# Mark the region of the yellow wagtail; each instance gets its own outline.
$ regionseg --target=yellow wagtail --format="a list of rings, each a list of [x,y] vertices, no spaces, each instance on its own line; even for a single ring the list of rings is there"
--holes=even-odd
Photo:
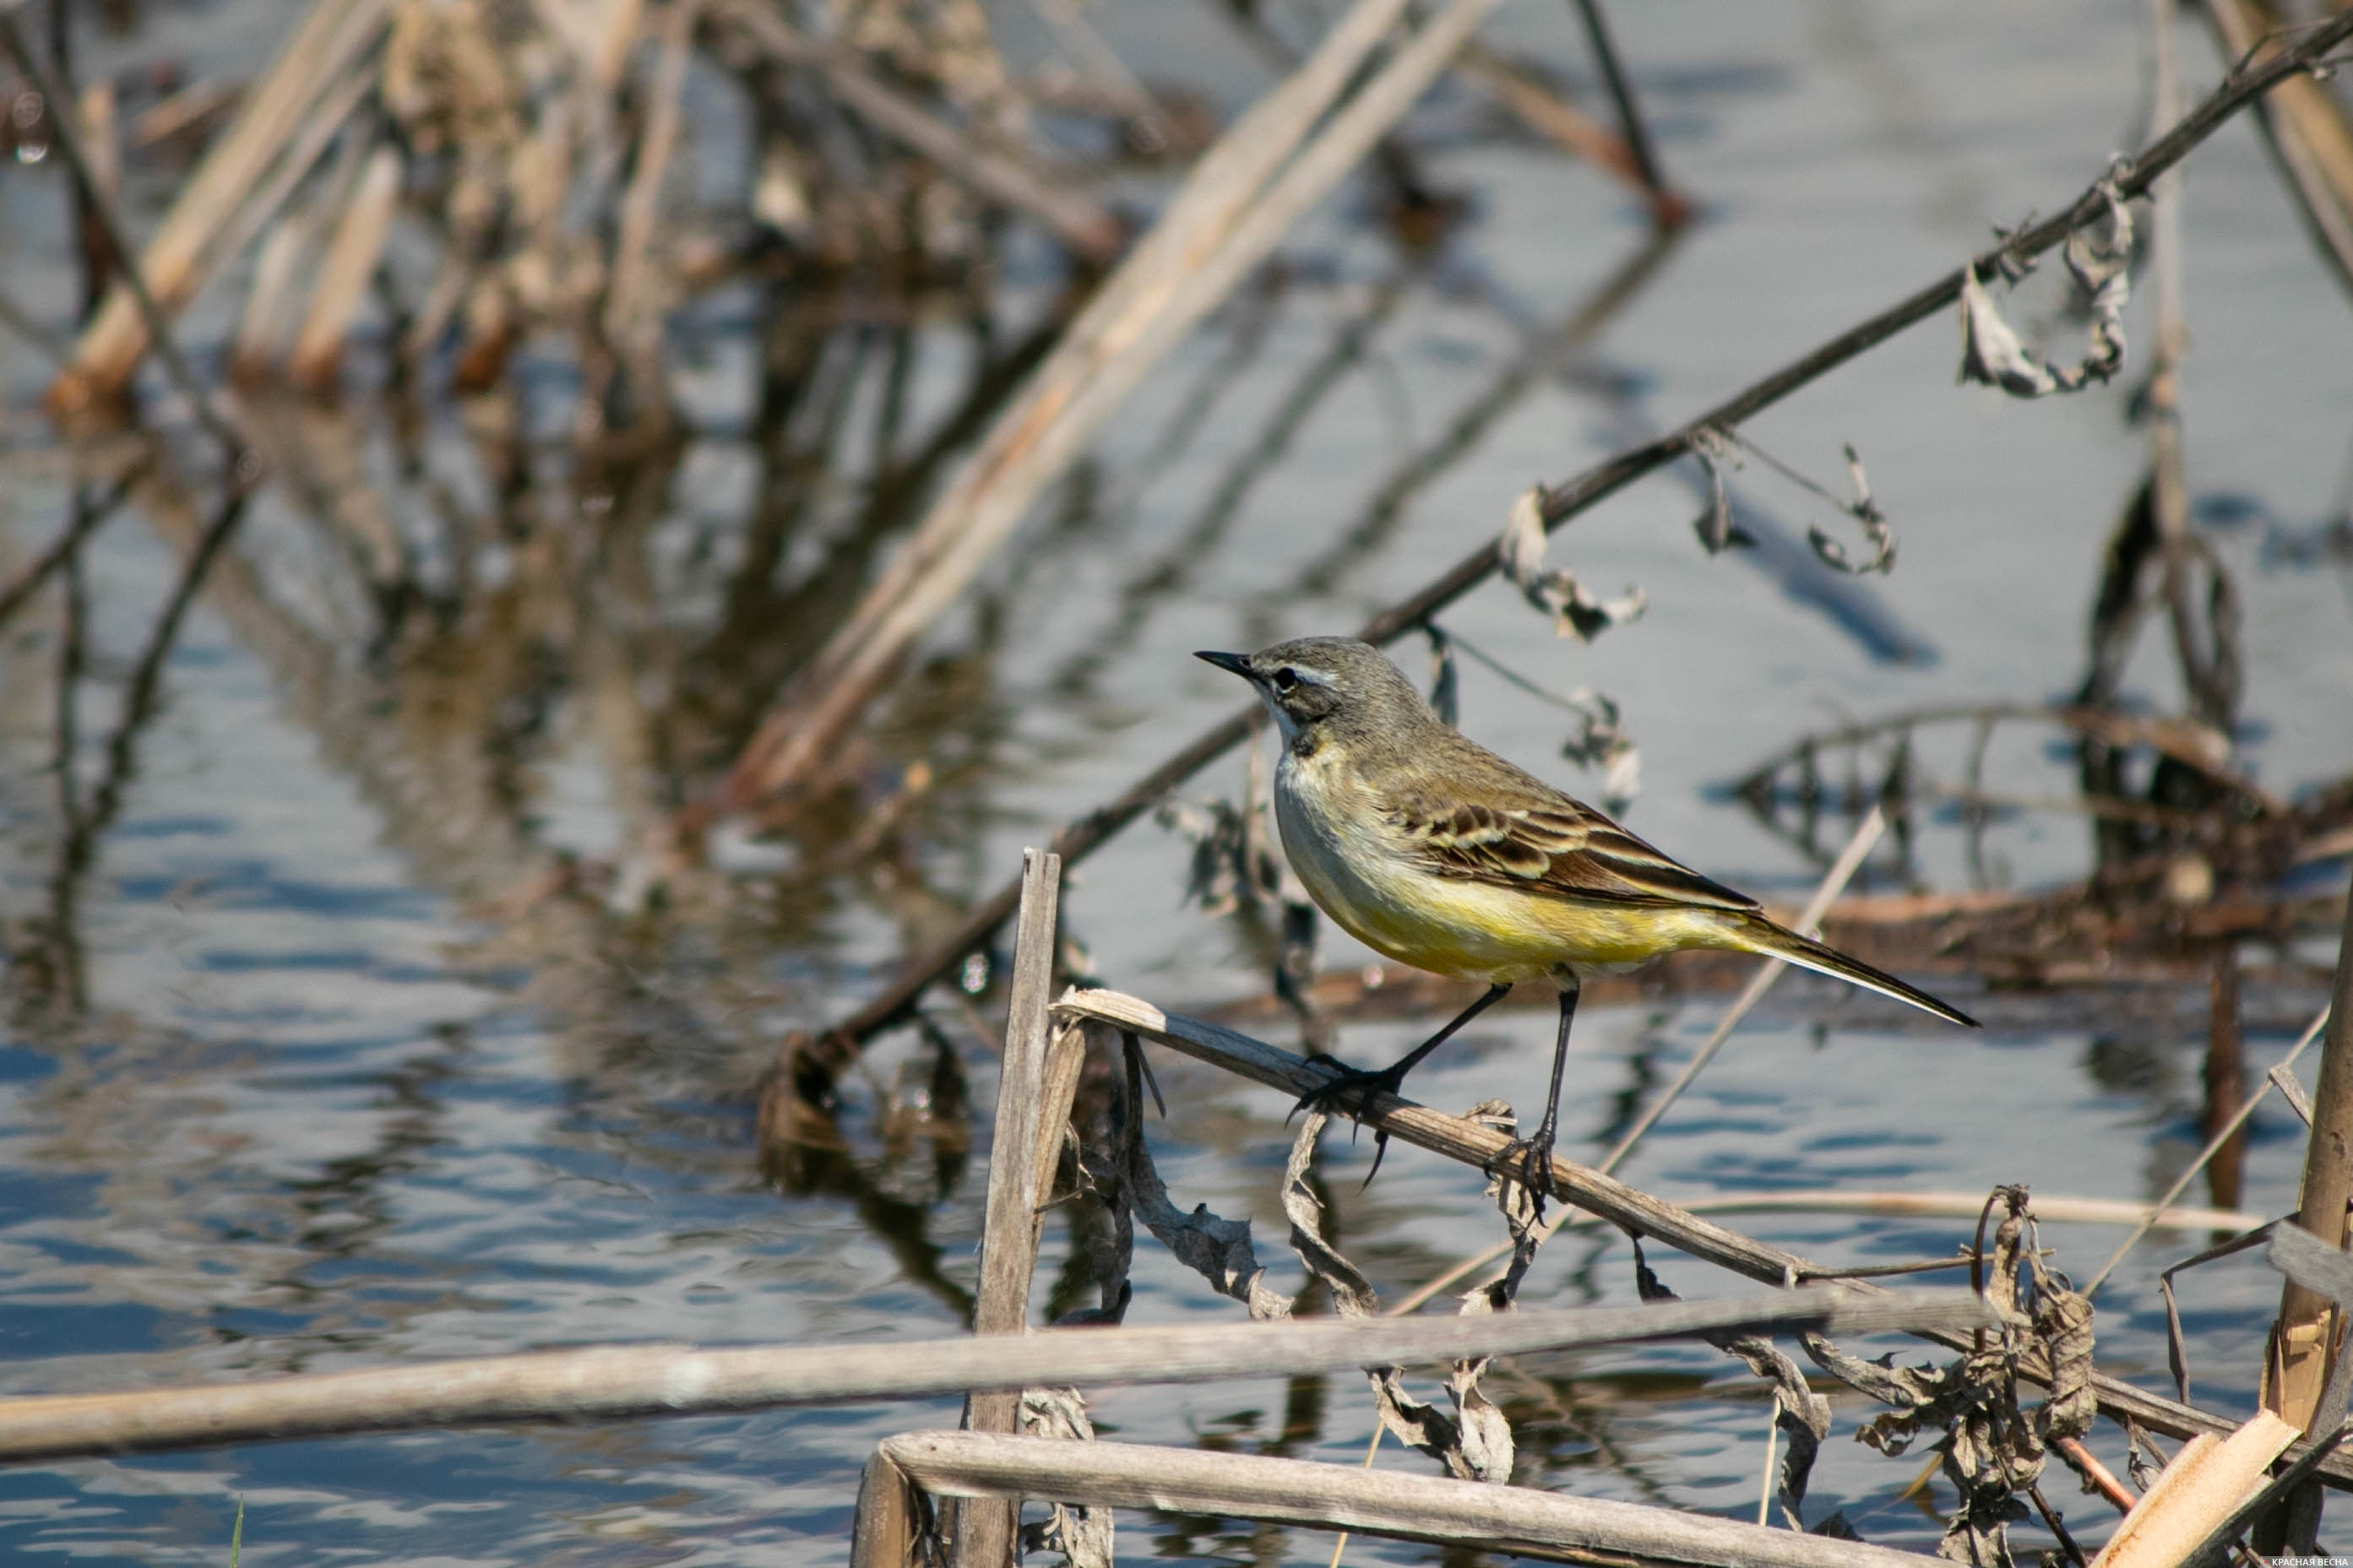
[[[1284,741],[1272,798],[1286,857],[1317,905],[1359,942],[1397,961],[1451,978],[1488,982],[1489,991],[1416,1049],[1379,1072],[1346,1070],[1301,1104],[1337,1105],[1345,1095],[1368,1110],[1376,1089],[1397,1094],[1408,1071],[1520,981],[1549,981],[1559,988],[1559,1025],[1547,1105],[1536,1136],[1520,1142],[1530,1176],[1549,1172],[1567,1045],[1582,980],[1631,970],[1671,952],[1699,947],[1767,955],[1846,980],[1969,1027],[1975,1020],[1913,986],[1769,920],[1757,901],[1686,868],[1589,807],[1470,741],[1435,714],[1407,679],[1376,647],[1350,638],[1312,637],[1278,644],[1252,656],[1205,651],[1196,657],[1249,679],[1271,711]]]

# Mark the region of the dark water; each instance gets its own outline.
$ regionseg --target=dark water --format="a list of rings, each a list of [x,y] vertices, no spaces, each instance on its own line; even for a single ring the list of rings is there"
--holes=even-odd
[[[764,425],[754,376],[775,303],[746,289],[693,308],[681,394],[696,433],[679,452],[500,496],[484,472],[495,446],[452,411],[436,416],[421,474],[356,397],[340,414],[284,415],[280,468],[302,468],[332,501],[272,488],[206,584],[125,751],[110,742],[206,500],[143,488],[83,556],[80,668],[69,684],[71,818],[59,806],[60,652],[72,630],[56,590],[0,633],[0,941],[15,1021],[0,1035],[0,1286],[9,1392],[111,1389],[618,1340],[827,1342],[942,1336],[960,1327],[974,1265],[987,1153],[909,1140],[876,1109],[923,1053],[887,1038],[846,1088],[845,1151],[764,1170],[748,1092],[784,1029],[840,1015],[1053,825],[1107,796],[1229,705],[1229,680],[1184,656],[1337,628],[1423,581],[1498,528],[1528,483],[1565,478],[1651,425],[1681,419],[2068,197],[2141,136],[2147,47],[2143,6],[1690,4],[1620,7],[1619,37],[1703,221],[1570,367],[1507,385],[1459,461],[1417,467],[1522,355],[1530,331],[1566,321],[1640,253],[1641,215],[1618,187],[1501,130],[1483,100],[1459,85],[1412,123],[1429,174],[1472,205],[1435,255],[1404,255],[1352,189],[1310,217],[1279,292],[1237,305],[1149,380],[1095,453],[927,645],[876,731],[871,805],[921,759],[935,786],[869,844],[841,805],[777,843],[723,840],[715,873],[636,901],[628,868],[648,832],[738,731],[886,547],[860,522],[874,490],[871,441]],[[1694,548],[1693,492],[1657,479],[1578,521],[1553,552],[1608,594],[1639,583],[1647,617],[1586,647],[1554,635],[1506,589],[1491,586],[1446,617],[1453,631],[1556,690],[1589,686],[1620,702],[1642,748],[1637,829],[1711,874],[1793,899],[1820,869],[1715,789],[1806,730],[1911,705],[2063,696],[2080,679],[2084,613],[2106,531],[2147,460],[2123,384],[2072,400],[2015,405],[1953,384],[1955,334],[1926,324],[1757,421],[1747,433],[1825,479],[1853,442],[1902,541],[1896,572],[1824,609],[1796,584]],[[248,1562],[718,1563],[840,1560],[858,1468],[880,1437],[954,1422],[952,1404],[346,1441],[0,1471],[0,1552],[11,1559],[223,1563],[238,1498]],[[1683,1199],[1776,1187],[2037,1192],[2142,1199],[2159,1192],[2196,1144],[2202,993],[2104,996],[1981,1037],[1899,1018],[1795,981],[1745,1030],[1624,1173]],[[2185,218],[2192,488],[2246,604],[2247,761],[2283,794],[2345,770],[2353,676],[2343,570],[2298,547],[2339,494],[2353,334],[2251,132],[2234,126],[2191,165]],[[1754,1386],[1704,1351],[1534,1358],[1495,1376],[1521,1434],[1522,1480],[1726,1513],[1754,1510],[1767,1415]],[[1140,826],[1089,862],[1065,895],[1066,925],[1107,982],[1174,1006],[1254,994],[1266,957],[1240,921],[1219,924],[1179,900],[1187,849]],[[1098,1424],[1122,1436],[1356,1462],[1370,1400],[1351,1378],[1108,1392]],[[1501,1233],[1473,1173],[1398,1150],[1367,1192],[1367,1154],[1335,1142],[1332,1220],[1340,1242],[1395,1296]],[[1275,1098],[1174,1061],[1153,1131],[1173,1195],[1255,1218],[1267,1246],[1285,1143]],[[433,538],[450,512],[574,518],[555,563],[484,548],[463,614],[372,649],[369,519]],[[1598,1146],[1712,1026],[1717,1004],[1593,1008],[1579,1022],[1565,1142]],[[37,404],[43,368],[1,338],[0,579],[51,538],[69,503]],[[2243,1258],[2188,1277],[2181,1295],[2201,1403],[2244,1412],[2277,1280]],[[1841,1508],[1872,1540],[1926,1545],[1938,1521],[1898,1494],[1915,1468],[1848,1441],[1868,1412],[1840,1401],[1811,1509]],[[1118,47],[1228,103],[1262,82],[1208,10],[1103,7]],[[1548,1017],[1522,1011],[1487,1017],[1414,1080],[1431,1104],[1538,1094]],[[0,174],[0,254],[12,299],[53,319],[71,308],[54,169]],[[1747,1215],[1749,1233],[1831,1262],[1948,1253],[1962,1221]],[[2123,1267],[2100,1300],[2107,1370],[2166,1380],[2155,1271],[2206,1238],[2159,1233]],[[1581,793],[1599,784],[1556,757],[1565,715],[1467,664],[1463,722]],[[277,8],[232,1],[158,14],[93,58],[231,59]],[[1324,1560],[1322,1540],[1210,1521],[1124,1521],[1129,1554],[1182,1560]],[[2083,875],[2083,820],[2046,814],[2005,820],[1985,857],[1996,885]],[[1623,1241],[1566,1236],[1538,1262],[1530,1301],[1633,1298]],[[970,335],[948,324],[912,339],[905,428],[924,431],[964,397]],[[2275,1106],[2254,1120],[2241,1206],[2265,1215],[2294,1201],[2300,1130]],[[1147,1245],[1131,1322],[1227,1320],[1227,1306]],[[2071,794],[2073,755],[2006,731],[1987,776],[2021,796]],[[1585,70],[1567,7],[1507,8],[1491,26],[1577,78]],[[2259,1071],[2318,996],[2309,984],[2250,995]],[[1935,821],[1915,846],[1919,879],[1969,885],[1963,834]],[[1840,525],[1756,468],[1740,482],[1798,531]],[[1001,299],[1006,338],[1043,308],[1050,270],[1016,268]],[[2059,1263],[2086,1277],[2117,1233],[2046,1227]],[[1414,1024],[1365,1024],[1341,1047],[1384,1060],[1419,1036]],[[2128,687],[2161,707],[2179,700],[2150,638]],[[237,301],[207,300],[187,339],[209,359]],[[944,1002],[943,1020],[992,1103],[991,1064]],[[1700,1265],[1653,1258],[1686,1295],[1725,1291]],[[557,890],[562,852],[622,869]],[[1220,395],[1173,452],[1169,434],[1204,384]],[[869,427],[879,395],[869,366],[843,428]],[[1187,793],[1240,796],[1239,759]],[[2213,73],[2202,36],[2184,31],[2193,82]],[[1432,1554],[1359,1540],[1353,1562]],[[1050,1225],[1041,1288],[1071,1242]]]

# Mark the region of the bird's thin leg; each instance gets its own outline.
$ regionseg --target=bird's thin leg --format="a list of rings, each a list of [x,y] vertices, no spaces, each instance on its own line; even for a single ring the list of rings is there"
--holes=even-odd
[[[1560,995],[1558,1032],[1546,1111],[1534,1137],[1508,1144],[1490,1167],[1491,1173],[1517,1160],[1521,1166],[1520,1180],[1535,1196],[1539,1219],[1544,1198],[1552,1194],[1551,1163],[1556,1135],[1558,1105],[1565,1070],[1567,1048],[1582,985],[1573,975],[1565,980]]]
[[[1323,1052],[1309,1058],[1338,1068],[1337,1074],[1319,1088],[1301,1097],[1292,1114],[1311,1107],[1327,1111],[1341,1110],[1359,1119],[1370,1111],[1377,1092],[1399,1093],[1404,1078],[1416,1065],[1510,990],[1510,983],[1497,983],[1437,1033],[1388,1068],[1372,1071],[1352,1069]],[[1385,1155],[1388,1137],[1387,1131],[1376,1130],[1376,1154],[1363,1184],[1367,1186]],[[1354,1098],[1353,1107],[1345,1102]]]
[[[1509,984],[1493,984],[1487,992],[1426,1041],[1385,1068],[1370,1071],[1348,1068],[1332,1057],[1319,1053],[1309,1059],[1341,1068],[1329,1081],[1302,1097],[1293,1110],[1308,1109],[1339,1110],[1358,1115],[1370,1110],[1376,1091],[1399,1093],[1405,1076],[1424,1058],[1507,992]],[[1353,1108],[1345,1102],[1353,1099]]]

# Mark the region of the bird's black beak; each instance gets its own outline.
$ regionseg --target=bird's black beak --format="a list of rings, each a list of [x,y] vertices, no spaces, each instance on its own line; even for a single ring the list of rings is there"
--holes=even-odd
[[[1212,651],[1197,651],[1194,657],[1248,679],[1255,679],[1249,655]]]

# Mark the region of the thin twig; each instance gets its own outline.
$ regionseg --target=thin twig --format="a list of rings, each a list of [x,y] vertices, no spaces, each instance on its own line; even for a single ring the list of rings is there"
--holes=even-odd
[[[121,475],[103,496],[94,499],[88,506],[77,508],[67,529],[38,556],[0,589],[0,626],[5,626],[26,599],[67,560],[74,555],[87,537],[117,510],[131,489],[153,468],[153,457],[143,457]]]
[[[1620,62],[1599,0],[1574,0],[1583,18],[1595,58],[1618,113],[1623,136],[1642,183],[1651,196],[1654,220],[1662,226],[1674,226],[1689,217],[1689,204],[1671,188],[1660,165],[1648,129]]]
[[[2155,1206],[2158,1213],[2168,1208],[2227,1142],[2240,1130],[2270,1091],[2274,1081],[2267,1077],[2263,1087],[2245,1099],[2228,1122],[2214,1133],[2193,1162],[2182,1171]],[[2088,1299],[2094,1296],[2123,1258],[2158,1221],[2155,1215],[2134,1228],[2081,1292]],[[2330,1009],[2323,1008],[2280,1064],[2281,1069],[2290,1068],[2315,1038],[2318,1037],[2330,1016]]]
[[[27,45],[12,12],[0,8],[0,40],[52,106],[49,121],[56,143],[67,161],[88,216],[98,224],[112,251],[121,279],[134,300],[148,333],[171,378],[191,404],[194,416],[222,446],[232,476],[248,444],[206,393],[170,332],[168,321],[142,279],[138,257],[100,184],[82,142],[69,90],[60,84],[47,61]]]
[[[1659,1095],[1596,1168],[1607,1173],[1614,1171],[1665,1111],[1675,1102],[1715,1056],[1736,1026],[1789,968],[1778,960],[1765,960],[1708,1038],[1675,1079]],[[1885,816],[1876,803],[1852,836],[1794,924],[1801,933],[1813,934],[1827,910],[1835,902],[1885,831]]]

